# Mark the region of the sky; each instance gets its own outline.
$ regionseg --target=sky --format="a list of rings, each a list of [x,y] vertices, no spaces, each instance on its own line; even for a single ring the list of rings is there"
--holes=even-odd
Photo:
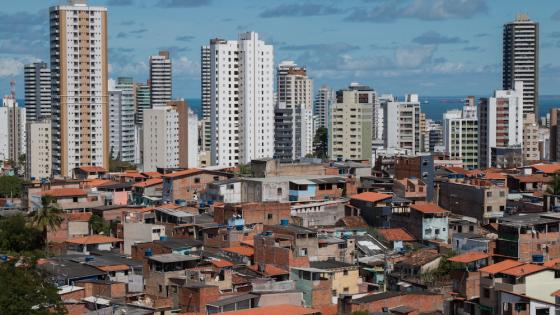
[[[174,70],[173,97],[200,98],[200,46],[208,43],[210,38],[237,39],[241,32],[255,31],[268,43],[274,45],[275,61],[290,60],[307,67],[309,76],[314,79],[315,90],[325,84],[335,89],[344,88],[354,81],[369,85],[379,93],[401,95],[409,93],[431,96],[489,95],[496,89],[501,88],[501,38],[503,24],[514,19],[517,13],[526,11],[531,19],[540,22],[540,93],[544,95],[560,95],[560,0],[301,0],[88,0],[89,5],[108,6],[109,58],[110,77],[131,76],[137,81],[146,81],[148,72],[148,58],[162,49],[170,49]],[[8,94],[10,80],[15,80],[18,98],[23,98],[23,65],[36,60],[49,60],[48,9],[51,5],[64,4],[67,0],[19,0],[0,7],[0,94]]]

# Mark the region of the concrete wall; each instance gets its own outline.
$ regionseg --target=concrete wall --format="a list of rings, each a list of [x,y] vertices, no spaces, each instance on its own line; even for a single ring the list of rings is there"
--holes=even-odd
[[[136,243],[145,242],[151,242],[155,240],[159,240],[161,236],[165,236],[165,227],[162,225],[151,224],[137,223],[123,223],[124,247],[124,254],[131,255],[131,246]],[[161,230],[159,234],[155,231],[158,229]]]
[[[555,297],[550,294],[556,291],[560,288],[560,278],[555,278],[555,272],[552,270],[546,270],[525,277],[526,295],[534,298],[553,303],[555,302]]]

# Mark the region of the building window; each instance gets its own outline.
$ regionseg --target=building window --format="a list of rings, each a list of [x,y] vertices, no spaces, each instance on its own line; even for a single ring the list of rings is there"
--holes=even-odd
[[[483,288],[483,296],[486,298],[490,298],[490,289],[487,288]]]
[[[282,195],[282,188],[280,187],[278,188],[277,189],[277,194],[278,196]]]
[[[487,206],[487,212],[492,212],[492,206]]]
[[[343,270],[343,275],[346,276],[348,275],[348,270]]]
[[[487,197],[492,197],[492,192],[491,191],[487,191],[486,194]]]
[[[332,290],[332,295],[333,297],[337,296],[337,291],[336,290]]]
[[[195,177],[194,179],[194,183],[200,183],[200,178],[199,177]]]
[[[344,287],[343,289],[344,293],[348,293],[349,292],[349,288],[348,287]]]
[[[270,220],[273,218],[273,215],[270,213],[267,214],[267,219]]]

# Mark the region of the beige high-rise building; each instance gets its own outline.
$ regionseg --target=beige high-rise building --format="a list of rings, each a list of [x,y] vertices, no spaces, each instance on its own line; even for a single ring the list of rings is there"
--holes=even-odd
[[[52,174],[52,151],[51,138],[52,134],[50,120],[44,120],[42,121],[27,123],[27,147],[26,170],[26,178],[31,179],[37,179],[50,178]]]
[[[541,158],[539,147],[539,126],[537,122],[533,113],[529,113],[524,115],[523,122],[523,149],[524,161],[528,162],[532,162],[539,161]]]
[[[370,160],[372,156],[373,109],[375,102],[376,94],[372,88],[355,83],[352,83],[349,88],[342,90],[336,91],[336,101],[334,105],[333,103],[331,125],[332,135],[330,147],[332,151],[329,156],[333,159],[340,158],[358,160]]]
[[[52,83],[52,129],[53,171],[56,175],[71,176],[73,168],[83,165],[94,165],[108,168],[109,160],[108,103],[107,8],[90,6],[83,0],[70,0],[68,4],[50,7],[50,43]]]

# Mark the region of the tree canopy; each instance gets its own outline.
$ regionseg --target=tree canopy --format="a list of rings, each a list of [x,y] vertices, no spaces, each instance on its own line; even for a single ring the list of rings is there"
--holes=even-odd
[[[63,303],[60,298],[56,287],[46,281],[44,277],[35,269],[32,263],[35,259],[28,259],[29,261],[23,263],[12,261],[0,263],[0,282],[3,288],[0,292],[0,306],[2,310],[2,314],[18,314],[41,315],[61,315],[67,313]]]
[[[314,156],[318,158],[325,159],[328,157],[328,131],[327,129],[323,127],[319,127],[316,131],[315,136],[313,142],[314,152]]]
[[[11,253],[29,252],[39,250],[44,246],[41,231],[29,225],[25,217],[20,215],[5,218],[0,220],[0,251]]]
[[[0,197],[5,198],[13,197],[17,198],[21,197],[22,187],[24,183],[24,180],[18,177],[14,176],[0,176]]]

